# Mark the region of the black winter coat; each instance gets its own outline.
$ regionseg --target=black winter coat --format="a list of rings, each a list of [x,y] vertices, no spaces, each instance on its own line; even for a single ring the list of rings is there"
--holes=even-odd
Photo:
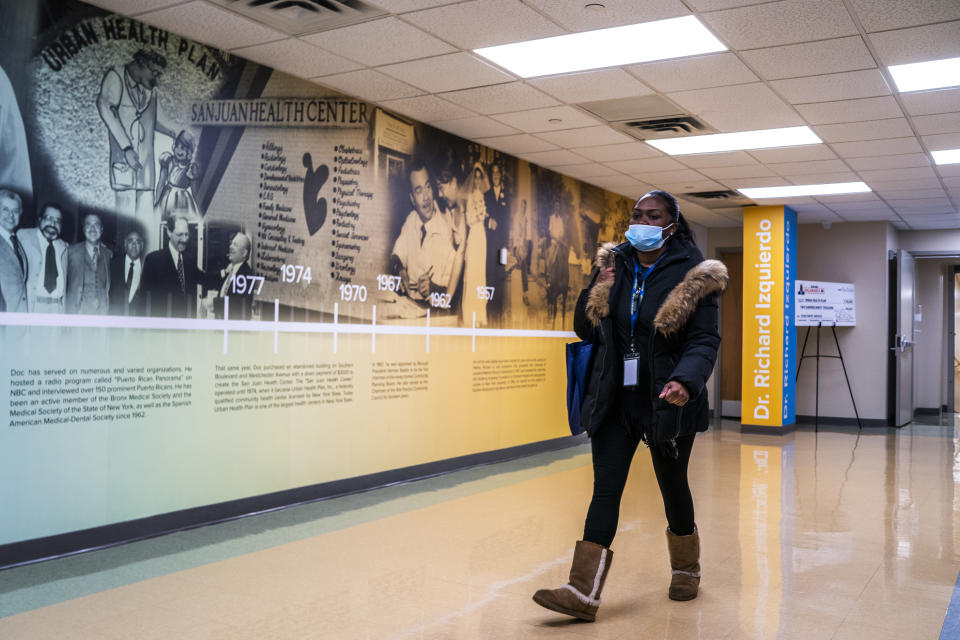
[[[652,424],[641,424],[644,442],[652,446],[707,429],[709,420],[706,384],[715,363],[719,344],[717,295],[726,287],[727,275],[725,266],[717,260],[705,260],[694,244],[674,236],[666,255],[649,276],[640,310],[636,335],[645,337],[647,343],[639,348],[646,356],[650,383],[648,390],[654,412]],[[594,353],[586,396],[581,407],[582,424],[590,436],[611,419],[610,410],[622,385],[623,360],[615,345],[613,321],[609,313],[621,295],[631,295],[634,275],[628,259],[633,248],[627,242],[617,246],[609,243],[598,251],[597,267],[615,266],[614,279],[611,284],[596,284],[596,272],[591,286],[581,292],[574,315],[574,329],[581,339],[594,342]],[[678,380],[688,391],[691,399],[682,407],[677,407],[657,397],[669,380]]]

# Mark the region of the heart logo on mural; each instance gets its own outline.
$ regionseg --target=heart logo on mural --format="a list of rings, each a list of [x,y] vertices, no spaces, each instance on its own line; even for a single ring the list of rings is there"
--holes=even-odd
[[[329,169],[327,165],[321,165],[314,169],[311,154],[308,152],[303,155],[303,165],[307,171],[304,176],[303,197],[303,202],[306,222],[309,233],[312,236],[321,229],[325,221],[327,213],[327,202],[325,198],[318,197],[321,189],[329,177]]]

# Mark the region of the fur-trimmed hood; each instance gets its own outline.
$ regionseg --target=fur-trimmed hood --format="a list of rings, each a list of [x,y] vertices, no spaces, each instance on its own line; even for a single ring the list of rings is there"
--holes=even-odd
[[[689,270],[683,280],[670,292],[654,318],[654,328],[663,335],[670,336],[684,326],[701,299],[715,293],[722,293],[726,288],[729,276],[726,266],[719,260],[704,260]]]
[[[654,318],[654,328],[663,335],[670,336],[684,326],[700,301],[711,294],[724,292],[728,282],[728,271],[724,264],[717,260],[704,260],[689,270],[682,281],[670,292]],[[609,315],[609,298],[613,280],[602,282],[598,279],[590,290],[586,304],[586,315],[592,325],[599,326],[601,319]],[[616,243],[606,243],[597,252],[596,265],[600,270],[615,266]]]

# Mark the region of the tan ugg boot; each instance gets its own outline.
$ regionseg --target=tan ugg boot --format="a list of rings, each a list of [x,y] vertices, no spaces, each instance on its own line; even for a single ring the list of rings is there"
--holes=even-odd
[[[573,560],[569,575],[569,583],[559,588],[550,590],[544,589],[538,590],[533,597],[534,601],[545,608],[591,622],[595,620],[596,613],[600,604],[600,595],[612,561],[613,550],[588,541],[577,541],[575,548]]]
[[[669,598],[673,600],[684,601],[697,598],[701,572],[699,560],[700,556],[700,543],[698,531],[695,526],[693,534],[685,536],[679,536],[671,532],[669,528],[666,530],[672,575],[671,585],[669,591]]]

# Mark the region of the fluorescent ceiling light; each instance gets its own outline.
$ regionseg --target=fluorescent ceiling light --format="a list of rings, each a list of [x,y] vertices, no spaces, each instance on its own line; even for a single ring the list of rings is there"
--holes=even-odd
[[[805,145],[821,143],[821,139],[807,126],[739,132],[734,133],[714,134],[677,138],[647,140],[646,143],[670,155],[681,155],[724,152],[748,149],[759,149]]]
[[[774,198],[804,196],[814,196],[835,195],[866,192],[872,191],[864,182],[848,182],[842,183],[803,185],[757,188],[742,188],[736,190],[752,199]]]
[[[949,150],[932,151],[931,153],[935,163],[939,165],[960,163],[960,149],[947,149]]]
[[[900,92],[918,91],[960,85],[960,57],[925,62],[890,66],[888,68]]]
[[[728,50],[695,16],[683,17],[572,34],[478,49],[473,51],[523,78],[586,70],[696,55]]]

